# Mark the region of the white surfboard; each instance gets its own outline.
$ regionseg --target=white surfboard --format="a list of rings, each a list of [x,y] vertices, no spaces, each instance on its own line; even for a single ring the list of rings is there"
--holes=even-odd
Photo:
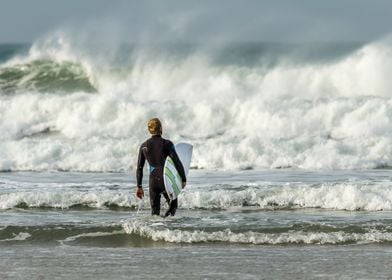
[[[164,183],[166,191],[169,196],[172,200],[176,199],[180,193],[182,189],[182,180],[178,172],[175,167],[173,160],[169,157],[167,157],[164,167]],[[179,143],[175,145],[175,149],[182,164],[184,168],[185,174],[187,175],[189,171],[192,156],[193,146],[187,143]]]

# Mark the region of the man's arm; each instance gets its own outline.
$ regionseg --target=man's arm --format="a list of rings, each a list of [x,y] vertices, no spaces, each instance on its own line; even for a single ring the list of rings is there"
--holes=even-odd
[[[186,183],[186,177],[183,165],[180,160],[176,151],[173,143],[170,142],[170,151],[169,155],[172,159],[177,170],[181,178],[182,178],[183,186],[184,187]]]
[[[137,166],[136,172],[137,186],[139,188],[143,187],[142,186],[143,170],[145,162],[145,156],[142,149],[143,149],[143,145],[142,145],[139,150],[139,151]]]

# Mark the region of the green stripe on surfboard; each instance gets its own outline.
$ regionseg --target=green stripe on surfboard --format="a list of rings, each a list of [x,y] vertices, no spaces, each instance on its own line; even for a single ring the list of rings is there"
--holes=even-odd
[[[176,167],[172,158],[168,156],[165,161],[164,170],[164,181],[165,189],[169,195],[170,193],[173,199],[177,198],[177,197],[182,191],[182,179]],[[178,155],[178,157],[184,167],[185,175],[188,173],[191,159],[192,155],[192,145],[185,143],[180,143],[175,145],[175,149]]]
[[[181,191],[178,186],[176,182],[176,180],[175,176],[170,169],[171,168],[166,167],[167,175],[170,180],[172,184],[173,189],[176,195],[178,195],[180,192]],[[174,164],[172,160],[170,158],[169,161],[174,167]]]

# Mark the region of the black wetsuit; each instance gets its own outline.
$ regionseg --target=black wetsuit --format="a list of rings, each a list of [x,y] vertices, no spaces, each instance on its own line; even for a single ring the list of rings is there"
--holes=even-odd
[[[177,199],[170,201],[165,189],[163,177],[163,171],[166,158],[170,156],[174,162],[175,166],[181,177],[183,182],[186,182],[186,178],[183,166],[179,159],[172,142],[163,138],[159,135],[154,135],[141,145],[139,152],[136,175],[137,179],[137,185],[138,187],[142,186],[143,168],[146,160],[146,158],[150,166],[149,189],[150,200],[152,212],[152,215],[160,215],[160,202],[161,194],[163,194],[169,204],[169,209],[164,216],[174,215],[176,211],[178,202]]]

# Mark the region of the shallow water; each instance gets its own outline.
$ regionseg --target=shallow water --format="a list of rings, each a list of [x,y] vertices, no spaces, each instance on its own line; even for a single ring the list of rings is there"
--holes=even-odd
[[[27,246],[1,246],[0,267],[0,278],[5,279],[136,279],[155,279],[159,278],[178,279],[390,279],[392,272],[391,263],[392,247],[375,245],[321,246],[312,245],[308,246],[242,246],[234,245],[226,246],[214,244],[204,245],[199,244],[190,246],[184,245],[161,246],[144,248],[136,247],[123,247],[67,246],[56,247],[31,245]]]
[[[176,218],[151,218],[147,196],[141,203],[134,197],[135,185],[133,177],[125,173],[0,173],[0,273],[2,279],[13,278],[17,275],[23,279],[87,278],[150,279],[166,276],[172,279],[272,279],[313,278],[332,279],[387,279],[391,276],[392,236],[392,223],[391,212],[392,188],[388,170],[332,171],[271,170],[266,171],[212,172],[192,170],[189,179],[189,184],[180,197],[180,206]],[[167,207],[162,203],[163,210]]]

